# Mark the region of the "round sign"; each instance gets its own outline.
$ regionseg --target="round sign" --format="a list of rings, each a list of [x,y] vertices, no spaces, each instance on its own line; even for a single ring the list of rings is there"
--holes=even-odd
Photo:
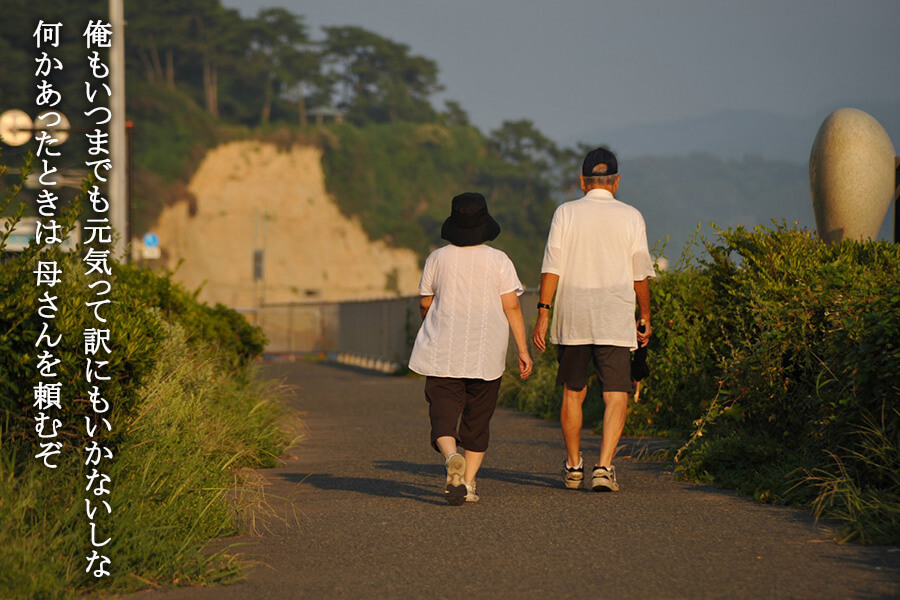
[[[0,114],[0,137],[5,144],[12,146],[20,146],[26,143],[31,139],[33,123],[30,117],[23,111],[16,109],[11,109]]]
[[[143,243],[145,247],[149,248],[153,248],[157,247],[159,243],[159,239],[156,233],[148,232],[143,237]]]

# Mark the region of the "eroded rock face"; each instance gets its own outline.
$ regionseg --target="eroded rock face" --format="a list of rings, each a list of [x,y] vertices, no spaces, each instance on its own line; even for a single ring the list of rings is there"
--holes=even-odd
[[[415,294],[421,273],[414,251],[388,247],[383,241],[370,241],[358,220],[345,218],[325,189],[318,148],[296,146],[288,151],[256,140],[227,143],[210,151],[190,181],[189,190],[196,200],[192,207],[183,202],[166,208],[153,229],[158,234],[166,267],[176,269],[174,278],[192,290],[204,285],[198,299],[211,303],[219,302],[235,308],[251,308],[259,299],[269,303],[305,300],[343,300]],[[254,283],[254,250],[265,249],[264,280]]]
[[[836,243],[846,239],[875,239],[893,198],[895,187],[895,151],[889,136],[877,120],[865,112],[851,108],[844,108],[831,113],[821,125],[812,147],[810,162],[810,181],[813,205],[818,233],[826,242]]]

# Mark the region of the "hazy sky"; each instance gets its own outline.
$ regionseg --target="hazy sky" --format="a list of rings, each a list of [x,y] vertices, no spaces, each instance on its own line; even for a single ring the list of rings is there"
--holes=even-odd
[[[255,15],[260,7],[282,6],[304,17],[316,39],[322,25],[358,25],[410,46],[413,52],[437,61],[446,90],[439,98],[457,100],[480,128],[489,131],[506,119],[529,118],[548,136],[566,144],[579,139],[579,132],[699,116],[722,110],[754,109],[807,118],[828,105],[852,105],[859,101],[900,101],[900,0],[480,0],[222,0],[226,6],[237,8],[245,15]]]

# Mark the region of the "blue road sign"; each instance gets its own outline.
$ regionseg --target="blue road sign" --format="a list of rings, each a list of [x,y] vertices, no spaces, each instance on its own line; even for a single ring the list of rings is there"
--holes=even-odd
[[[143,237],[143,243],[145,247],[150,248],[156,248],[159,244],[159,239],[156,233],[148,232]]]

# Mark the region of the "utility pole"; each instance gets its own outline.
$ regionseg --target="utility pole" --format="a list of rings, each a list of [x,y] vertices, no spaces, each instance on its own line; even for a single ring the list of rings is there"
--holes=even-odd
[[[109,0],[109,13],[112,36],[110,52],[110,81],[112,94],[110,100],[111,120],[109,126],[109,136],[112,167],[109,178],[110,224],[116,235],[113,251],[113,256],[127,263],[130,257],[126,253],[126,247],[130,240],[128,216],[128,152],[126,134],[125,91],[124,15],[123,0]]]

